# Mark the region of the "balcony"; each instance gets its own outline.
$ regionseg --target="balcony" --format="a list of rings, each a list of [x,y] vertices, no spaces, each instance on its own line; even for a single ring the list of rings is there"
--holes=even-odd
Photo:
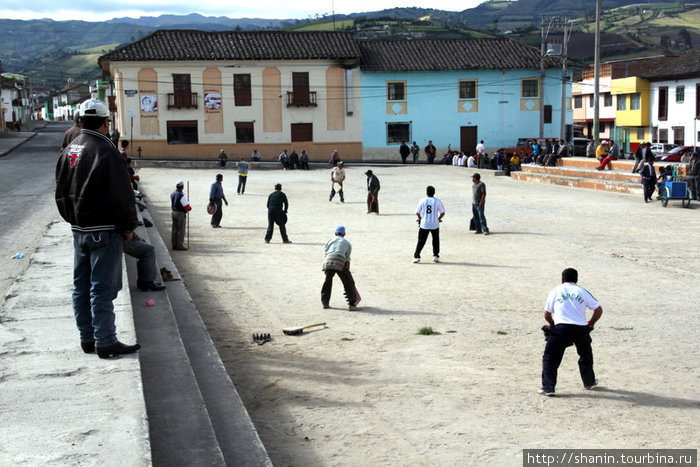
[[[305,90],[301,90],[299,91],[295,91],[287,92],[287,107],[317,107],[317,99],[316,92]]]
[[[197,93],[183,92],[177,93],[168,93],[168,104],[167,109],[195,109],[198,107],[197,98]]]

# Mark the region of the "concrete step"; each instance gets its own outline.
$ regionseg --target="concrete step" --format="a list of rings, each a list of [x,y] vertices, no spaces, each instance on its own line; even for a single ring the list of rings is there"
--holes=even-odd
[[[153,460],[154,465],[182,466],[201,465],[272,466],[271,462],[252,422],[220,358],[183,281],[166,281],[167,291],[146,293],[131,287],[136,329],[142,347],[140,354]],[[181,277],[157,229],[140,227],[136,232],[154,246],[159,267],[167,267],[175,277]],[[130,284],[136,284],[136,267],[134,258],[129,258]],[[156,299],[156,307],[146,307],[144,303],[150,298]],[[146,209],[141,216],[153,222]]]
[[[634,183],[640,183],[640,174],[631,173],[631,166],[629,171],[611,170],[599,170],[593,168],[578,166],[563,166],[547,167],[535,165],[524,165],[521,172],[536,173],[546,175],[556,175],[595,179],[597,180],[620,181]]]
[[[511,177],[516,180],[547,184],[552,184],[603,191],[609,191],[619,193],[624,193],[638,195],[643,195],[643,189],[639,181],[633,182],[614,180],[596,179],[583,176],[563,175],[544,173],[539,173],[532,171],[520,171],[516,172],[511,172]],[[582,174],[581,171],[572,173]]]

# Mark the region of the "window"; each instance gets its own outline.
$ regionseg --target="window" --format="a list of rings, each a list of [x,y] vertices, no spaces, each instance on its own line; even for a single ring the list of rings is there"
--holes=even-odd
[[[309,142],[313,141],[313,127],[312,123],[298,123],[294,124],[291,124],[291,142]]]
[[[575,96],[574,97],[574,108],[582,108],[583,106],[583,96],[579,95]]]
[[[387,84],[387,100],[406,100],[406,86],[405,81],[388,81]]]
[[[612,107],[613,103],[612,93],[604,93],[604,107]]]
[[[696,118],[700,120],[700,83],[696,84],[696,94],[695,92],[696,98]]]
[[[668,130],[666,129],[659,129],[659,135],[658,142],[661,143],[668,143]]]
[[[659,87],[658,112],[657,116],[659,120],[663,121],[667,120],[668,95],[668,87]]]
[[[252,101],[251,94],[251,74],[234,74],[234,102],[235,106],[251,106]]]
[[[630,110],[639,110],[640,108],[640,94],[638,93],[634,93],[630,95]]]
[[[683,146],[685,143],[684,131],[684,127],[674,127],[672,128],[673,132],[673,143],[679,146]]]
[[[599,134],[605,133],[605,129],[606,125],[604,121],[599,121]]]
[[[552,105],[545,105],[543,111],[544,109],[544,114],[543,119],[544,117],[544,122],[542,123],[552,123]]]
[[[292,72],[292,93],[288,92],[288,106],[307,107],[317,105],[316,98],[316,92],[310,92],[309,76],[309,72]]]
[[[459,80],[459,99],[477,99],[477,82],[474,80]]]
[[[234,122],[236,135],[236,143],[254,143],[254,122]]]
[[[398,123],[387,123],[387,144],[407,142],[411,140],[410,135],[410,123],[402,122]]]
[[[167,144],[198,144],[198,138],[197,121],[167,121],[166,125],[167,127]]]
[[[643,128],[637,128],[637,137],[636,135],[637,140],[644,140],[645,138],[645,129]]]
[[[539,79],[525,79],[521,81],[521,97],[525,98],[528,97],[539,97]]]
[[[594,94],[593,96],[592,94],[589,99],[589,106],[590,108],[594,108],[595,98]]]
[[[617,100],[617,110],[619,111],[623,111],[627,110],[626,106],[627,100],[627,95],[618,95]]]
[[[683,103],[684,101],[685,90],[685,86],[677,86],[676,89],[676,102],[679,103]]]
[[[197,94],[191,92],[191,80],[189,74],[173,74],[173,88],[174,92],[172,94],[168,93],[168,108],[197,108]]]

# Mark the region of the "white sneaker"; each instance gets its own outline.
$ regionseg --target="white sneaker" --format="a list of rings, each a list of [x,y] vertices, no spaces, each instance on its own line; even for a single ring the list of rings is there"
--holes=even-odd
[[[437,256],[433,256],[433,261],[436,263],[440,262],[439,261],[439,256],[435,255]]]
[[[420,258],[413,258],[413,263],[418,263],[420,262]]]
[[[555,392],[553,390],[551,391],[547,391],[543,388],[538,389],[538,393],[546,396],[551,397],[555,396]]]

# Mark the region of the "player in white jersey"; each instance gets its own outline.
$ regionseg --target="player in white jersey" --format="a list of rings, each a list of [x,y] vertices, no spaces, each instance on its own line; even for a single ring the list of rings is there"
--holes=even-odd
[[[442,203],[439,199],[434,197],[435,189],[433,186],[428,186],[426,190],[427,196],[421,199],[416,209],[417,221],[419,225],[418,240],[414,254],[413,262],[417,264],[420,260],[420,253],[428,238],[428,234],[432,234],[433,258],[433,262],[439,262],[440,245],[439,238],[439,225],[446,212]]]
[[[597,384],[593,367],[593,356],[591,345],[590,331],[601,316],[603,311],[598,301],[585,289],[577,285],[578,274],[575,269],[569,268],[562,271],[562,284],[552,289],[549,294],[545,306],[544,317],[548,324],[546,332],[547,340],[542,361],[542,388],[537,392],[549,396],[554,396],[557,379],[557,372],[566,348],[571,345],[575,345],[579,356],[578,365],[583,384],[586,389],[593,389]],[[593,310],[593,314],[590,320],[586,320],[586,308]]]

